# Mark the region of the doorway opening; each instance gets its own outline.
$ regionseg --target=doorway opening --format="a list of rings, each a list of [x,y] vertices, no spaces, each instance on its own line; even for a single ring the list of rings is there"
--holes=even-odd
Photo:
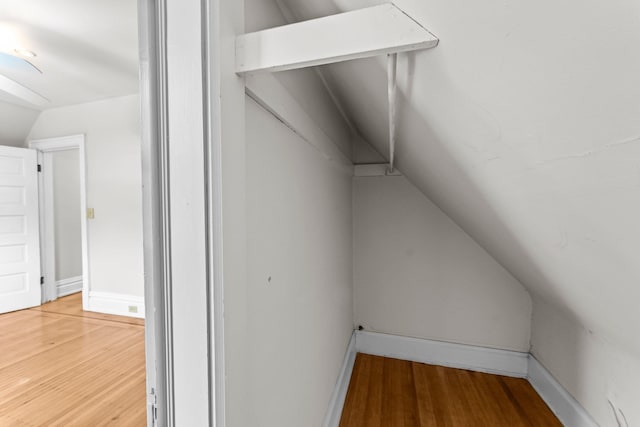
[[[106,423],[133,425],[153,424],[155,377],[154,346],[145,346],[147,330],[157,330],[145,312],[145,249],[154,250],[145,243],[145,223],[156,207],[143,212],[143,164],[149,164],[143,153],[143,128],[147,125],[140,112],[152,108],[141,88],[139,42],[138,4],[135,0],[86,2],[71,0],[55,5],[40,1],[37,7],[12,0],[0,25],[0,33],[34,52],[32,57],[22,58],[12,49],[0,56],[0,75],[24,89],[11,95],[0,84],[0,128],[13,130],[16,138],[9,140],[0,131],[0,323],[0,391],[0,425],[94,425]]]
[[[90,285],[89,281],[87,227],[87,218],[93,215],[87,215],[86,198],[85,146],[84,135],[53,138],[30,141],[29,146],[37,151],[38,158],[39,184],[40,243],[42,282],[42,302],[45,303],[76,292],[82,292],[82,305],[84,310],[89,310],[89,295]]]

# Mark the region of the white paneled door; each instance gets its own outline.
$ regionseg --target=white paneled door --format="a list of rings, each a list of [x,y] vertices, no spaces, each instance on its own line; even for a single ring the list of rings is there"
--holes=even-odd
[[[40,275],[38,189],[37,155],[35,150],[14,147],[0,146],[0,313],[41,305]]]

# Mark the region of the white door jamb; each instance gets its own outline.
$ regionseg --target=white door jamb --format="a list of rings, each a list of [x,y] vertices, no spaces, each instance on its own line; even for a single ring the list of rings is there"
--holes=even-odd
[[[55,246],[53,202],[54,198],[53,189],[53,174],[51,156],[53,152],[77,149],[79,160],[80,190],[80,204],[82,255],[82,274],[83,286],[82,291],[83,309],[88,309],[90,284],[89,279],[87,227],[86,210],[87,205],[86,196],[86,171],[84,134],[28,141],[29,147],[37,150],[39,163],[43,167],[39,177],[40,229],[41,262],[44,279],[42,303],[57,299],[57,293],[55,275]]]

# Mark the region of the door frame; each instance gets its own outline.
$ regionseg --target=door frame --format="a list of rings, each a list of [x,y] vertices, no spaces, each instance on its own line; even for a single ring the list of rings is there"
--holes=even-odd
[[[221,427],[225,426],[226,382],[238,383],[236,372],[229,381],[225,367],[224,280],[244,287],[243,243],[239,243],[239,251],[233,249],[236,241],[242,242],[244,201],[234,190],[242,187],[244,170],[230,165],[244,165],[244,80],[235,74],[235,35],[244,31],[244,3],[236,0],[203,0],[188,2],[177,0],[138,0],[141,114],[142,118],[142,166],[147,370],[148,426],[205,425]],[[223,204],[230,206],[226,213],[227,222],[223,222]],[[223,163],[227,165],[228,179],[224,179]],[[225,248],[224,233],[230,237]]]
[[[54,199],[52,154],[59,151],[78,150],[80,191],[81,244],[82,248],[82,295],[83,309],[88,310],[90,289],[87,226],[86,173],[85,138],[83,134],[34,140],[29,141],[29,148],[36,149],[41,172],[38,177],[39,197],[40,232],[41,268],[44,283],[42,289],[42,303],[57,299],[58,295],[55,274],[55,248],[54,215],[53,203]]]

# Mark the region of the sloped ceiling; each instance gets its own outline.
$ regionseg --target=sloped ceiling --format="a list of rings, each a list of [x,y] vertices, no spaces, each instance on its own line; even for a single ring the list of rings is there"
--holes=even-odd
[[[22,146],[26,137],[39,114],[39,111],[4,102],[0,102],[0,145]]]
[[[640,355],[640,312],[637,308],[640,292],[640,70],[640,3],[632,1],[537,1],[490,0],[485,2],[437,0],[398,0],[393,2],[440,38],[440,45],[436,49],[400,55],[398,68],[399,88],[397,160],[399,169],[523,283],[532,293],[565,310],[586,328]],[[323,67],[358,131],[381,152],[387,152],[387,114],[385,58],[340,63]],[[303,20],[383,3],[363,0],[282,0]]]
[[[0,52],[13,53],[16,48],[28,49],[36,53],[37,57],[28,59],[43,72],[36,72],[0,63],[0,73],[48,99],[49,103],[43,106],[34,106],[0,91],[0,103],[3,113],[0,117],[0,129],[10,128],[15,117],[22,121],[32,117],[23,110],[37,111],[62,106],[89,102],[106,98],[136,93],[138,88],[137,2],[133,0],[97,0],[93,1],[73,0],[3,0],[0,5]],[[26,133],[15,127],[12,131],[14,139],[18,133],[26,138]],[[5,143],[4,135],[0,135],[0,143]],[[22,107],[22,109],[13,108],[5,104]]]

